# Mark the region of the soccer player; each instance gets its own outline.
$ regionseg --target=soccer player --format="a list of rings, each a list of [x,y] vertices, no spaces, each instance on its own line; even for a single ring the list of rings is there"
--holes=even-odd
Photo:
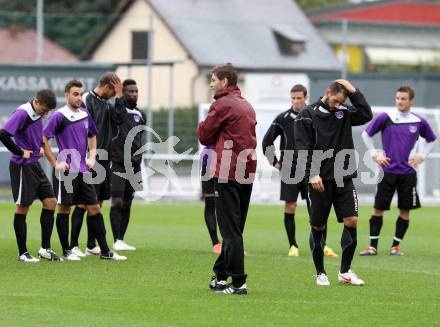
[[[36,196],[41,200],[43,207],[40,217],[41,231],[41,247],[38,252],[38,257],[54,261],[60,261],[60,257],[51,249],[51,238],[54,221],[54,212],[56,201],[52,187],[39,162],[42,151],[43,116],[56,107],[56,96],[50,89],[39,90],[34,99],[18,107],[11,116],[0,131],[0,140],[12,154],[10,162],[10,175],[13,197],[16,204],[16,209],[14,217],[14,228],[19,252],[18,260],[31,263],[37,262],[40,260],[30,255],[26,246],[27,232],[26,216]]]
[[[130,171],[126,171],[124,160],[124,155],[125,143],[128,135],[133,128],[146,125],[146,118],[144,113],[137,108],[138,92],[137,82],[132,79],[128,79],[123,82],[123,101],[126,112],[126,117],[122,124],[116,124],[113,120],[112,125],[114,137],[112,141],[112,164],[111,169],[112,173],[111,188],[111,200],[110,219],[114,240],[113,249],[117,251],[122,250],[135,250],[135,247],[129,245],[123,240],[129,223],[132,202],[135,190],[129,180],[116,174],[117,172],[131,174],[135,180],[140,176],[142,157],[142,153],[134,155],[141,148],[143,144],[142,136],[145,134],[137,132],[131,144],[130,160],[131,166]],[[140,187],[141,183],[136,183],[135,186]]]
[[[330,285],[324,266],[323,239],[330,211],[333,204],[338,221],[344,224],[341,240],[342,253],[340,271],[338,275],[339,282],[355,285],[364,285],[363,281],[350,269],[357,242],[357,233],[358,207],[357,194],[352,179],[357,176],[354,146],[352,135],[352,126],[362,125],[372,119],[372,112],[362,93],[346,80],[340,79],[331,83],[326,90],[323,97],[315,103],[308,106],[299,113],[295,121],[295,145],[297,150],[306,150],[310,153],[305,163],[299,153],[298,160],[300,169],[306,169],[306,177],[309,178],[308,197],[310,212],[311,236],[311,247],[313,259],[317,273],[316,280],[317,285],[326,286]],[[344,105],[348,96],[353,105]]]
[[[214,94],[214,101],[209,110],[206,119],[200,123],[197,129],[198,138],[203,145],[213,145],[216,156],[216,166],[214,175],[215,203],[219,228],[223,239],[222,250],[213,267],[215,273],[209,285],[211,289],[219,293],[230,294],[247,294],[246,277],[244,266],[243,232],[246,220],[256,168],[256,115],[254,109],[241,95],[240,90],[237,86],[237,72],[231,64],[215,66],[212,72],[210,86]],[[226,284],[229,276],[233,279],[231,284]]]
[[[369,221],[370,231],[370,245],[359,254],[363,256],[377,255],[377,251],[384,211],[389,210],[391,201],[396,190],[398,195],[398,206],[400,213],[397,219],[394,239],[390,251],[390,255],[401,256],[405,254],[400,250],[400,243],[403,239],[409,225],[409,211],[420,207],[419,197],[417,193],[417,177],[415,168],[423,163],[433,147],[436,136],[426,119],[410,111],[415,94],[412,88],[408,86],[400,86],[396,92],[395,103],[397,110],[389,113],[382,113],[373,120],[362,134],[364,142],[372,154],[375,161],[384,171],[383,179],[378,183],[373,212]],[[410,154],[420,136],[427,141],[422,153]],[[376,151],[372,138],[377,132],[381,132],[383,152]]]
[[[201,155],[201,175],[202,195],[205,202],[204,213],[204,217],[207,228],[211,239],[212,245],[212,252],[216,254],[220,254],[222,246],[218,238],[217,231],[217,220],[215,211],[214,192],[214,179],[210,178],[210,169],[213,160],[209,158],[208,151],[213,150],[213,146],[209,145],[202,150]]]
[[[298,113],[305,107],[307,99],[307,88],[301,84],[297,84],[292,87],[290,92],[291,102],[291,108],[288,110],[278,115],[272,123],[265,135],[262,143],[263,151],[270,164],[280,171],[285,157],[285,151],[289,151],[293,154],[291,158],[291,173],[290,178],[294,178],[297,160],[297,152],[293,153],[295,144],[294,139],[294,121]],[[290,247],[288,255],[296,257],[299,256],[299,252],[295,234],[295,213],[297,205],[297,198],[300,193],[305,200],[307,192],[307,182],[304,180],[297,184],[289,183],[285,183],[282,175],[281,184],[280,200],[285,201],[284,214],[284,223]],[[275,149],[274,142],[277,137],[280,137],[280,150],[281,154],[279,160],[275,154]],[[324,246],[324,255],[332,257],[338,257],[334,250],[326,245]],[[325,233],[324,240],[327,238]]]
[[[81,259],[71,251],[68,238],[69,234],[69,227],[68,222],[71,205],[85,204],[94,234],[97,238],[101,250],[100,259],[126,260],[126,256],[120,256],[115,252],[110,251],[107,244],[105,227],[104,222],[94,186],[88,182],[91,178],[90,168],[94,166],[96,157],[96,138],[97,130],[93,120],[85,108],[81,107],[83,91],[83,84],[77,80],[71,80],[66,84],[65,89],[66,106],[59,109],[51,115],[43,132],[44,151],[49,162],[55,169],[55,178],[53,182],[58,204],[58,211],[56,223],[64,258],[69,261],[77,261]],[[55,137],[59,149],[59,153],[56,159],[47,141]],[[88,144],[90,144],[89,151],[89,159],[87,156]]]
[[[122,84],[118,76],[115,73],[107,72],[101,75],[99,83],[92,91],[88,92],[83,95],[83,104],[92,118],[98,130],[97,139],[97,150],[105,150],[108,155],[108,158],[101,158],[99,152],[97,158],[97,163],[105,169],[106,176],[102,183],[94,184],[100,207],[104,201],[110,199],[111,191],[111,173],[110,164],[111,160],[112,122],[121,122],[124,116],[124,107],[122,99]],[[81,257],[88,255],[100,255],[101,249],[96,244],[91,220],[87,217],[87,227],[88,231],[87,242],[87,247],[84,254],[79,248],[78,241],[83,221],[83,217],[86,210],[84,205],[75,206],[72,216],[71,246],[72,252]],[[114,106],[109,101],[109,99],[116,96]],[[97,171],[92,168],[92,176],[96,177]]]

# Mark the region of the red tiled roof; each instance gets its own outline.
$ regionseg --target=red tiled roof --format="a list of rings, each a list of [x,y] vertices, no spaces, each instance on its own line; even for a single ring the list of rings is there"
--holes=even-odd
[[[396,3],[381,4],[358,8],[345,10],[311,17],[311,21],[330,20],[338,20],[345,19],[353,21],[370,22],[401,24],[440,25],[440,3],[420,3],[394,2]]]
[[[2,45],[0,48],[0,64],[31,64],[36,62],[36,33],[35,31],[14,27],[0,29],[0,44]],[[79,61],[77,57],[64,48],[50,40],[45,38],[43,42],[44,46],[44,52],[42,60],[42,63],[71,63]]]

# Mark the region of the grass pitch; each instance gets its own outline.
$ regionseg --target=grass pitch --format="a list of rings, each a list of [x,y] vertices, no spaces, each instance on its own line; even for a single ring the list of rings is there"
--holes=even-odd
[[[435,326],[440,326],[440,263],[438,249],[440,220],[438,207],[426,207],[413,212],[409,230],[402,245],[405,257],[392,257],[387,254],[392,241],[397,211],[393,210],[386,215],[379,245],[379,255],[375,257],[358,257],[358,251],[368,243],[368,223],[371,207],[361,207],[357,251],[352,267],[366,283],[364,287],[341,286],[336,283],[340,258],[325,258],[331,286],[327,288],[315,286],[314,269],[308,243],[308,225],[304,207],[299,207],[296,217],[300,257],[292,258],[287,256],[288,249],[287,238],[284,231],[282,206],[251,205],[245,232],[245,247],[249,254],[245,259],[249,294],[245,296],[229,296],[213,294],[207,286],[212,273],[211,268],[216,256],[210,252],[210,241],[204,222],[202,204],[138,204],[134,206],[126,241],[136,246],[138,251],[127,253],[129,259],[125,262],[111,262],[89,257],[77,262],[24,264],[16,261],[17,252],[12,224],[14,204],[0,204],[0,277],[0,325],[5,326],[205,326]],[[28,216],[28,247],[32,255],[36,255],[40,241],[39,206],[35,205]],[[333,216],[329,221],[328,244],[340,253],[339,241],[342,227]],[[54,228],[52,246],[60,253],[58,237]],[[109,242],[111,237],[107,206],[104,210]],[[85,246],[85,225],[80,238],[81,248]]]

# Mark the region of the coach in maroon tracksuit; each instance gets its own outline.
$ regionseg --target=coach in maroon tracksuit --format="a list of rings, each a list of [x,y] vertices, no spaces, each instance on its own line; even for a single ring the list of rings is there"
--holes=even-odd
[[[256,131],[256,115],[254,109],[242,96],[237,84],[237,73],[232,65],[228,64],[213,68],[210,86],[214,93],[215,102],[211,105],[206,119],[198,125],[197,134],[200,142],[205,145],[214,145],[214,151],[210,154],[216,156],[216,167],[214,175],[215,191],[215,203],[219,228],[223,239],[222,251],[215,263],[213,269],[215,273],[210,284],[210,288],[219,293],[232,294],[247,294],[246,279],[244,268],[243,232],[252,190],[252,184],[256,168]],[[232,277],[232,284],[227,284],[228,276]]]

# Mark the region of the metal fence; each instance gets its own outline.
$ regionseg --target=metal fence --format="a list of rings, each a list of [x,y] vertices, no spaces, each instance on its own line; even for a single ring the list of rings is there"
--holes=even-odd
[[[153,153],[144,156],[143,176],[145,189],[137,195],[148,201],[165,200],[196,200],[200,195],[199,154],[188,154]],[[269,126],[277,114],[285,110],[284,105],[266,105],[254,104],[257,115],[257,148],[258,166],[252,199],[255,202],[277,202],[279,198],[279,172],[270,166],[263,154],[261,146],[262,139]],[[432,152],[425,162],[417,169],[419,178],[418,191],[424,203],[440,203],[440,142],[437,142]],[[374,176],[378,175],[378,168],[371,170],[371,164],[367,166],[364,159],[369,160],[366,148],[360,135],[366,126],[361,126],[353,128],[353,136],[356,149],[359,155],[358,166],[358,177],[355,181],[360,201],[364,203],[372,203],[376,186]],[[426,117],[437,135],[440,135],[440,109],[430,109],[415,107],[413,111]],[[204,119],[209,108],[209,103],[199,106],[199,121]],[[372,107],[375,115],[382,112],[397,110],[393,107]],[[154,170],[154,162],[162,162],[166,168],[165,174]],[[416,146],[416,151],[422,151],[423,142],[419,141]],[[376,148],[381,148],[379,135],[375,139]],[[172,175],[173,170],[176,174]]]

